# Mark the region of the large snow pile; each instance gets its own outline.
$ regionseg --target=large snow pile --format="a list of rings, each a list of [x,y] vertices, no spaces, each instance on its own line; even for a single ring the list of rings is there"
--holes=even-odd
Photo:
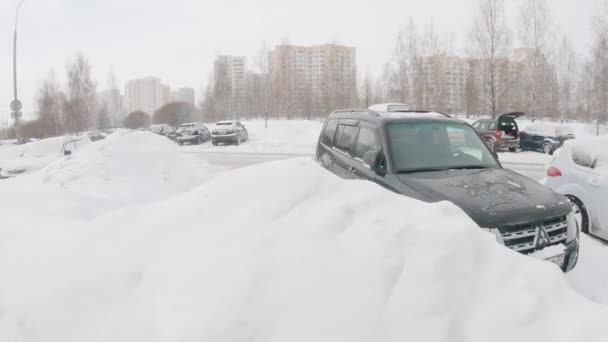
[[[209,175],[211,171],[206,164],[190,155],[182,153],[175,144],[165,138],[146,132],[121,132],[112,135],[104,140],[88,145],[71,156],[61,158],[38,172],[2,181],[0,192],[7,195],[0,197],[0,207],[5,211],[4,220],[13,215],[21,217],[25,208],[29,215],[37,217],[45,213],[67,217],[81,216],[90,217],[115,209],[131,205],[158,201],[190,189],[202,183]]]
[[[577,267],[567,275],[568,279],[574,288],[580,293],[584,295],[588,298],[598,303],[608,305],[608,267],[605,266],[608,259],[608,245],[586,235],[581,235],[580,258]]]
[[[562,273],[553,265],[520,255],[498,245],[492,235],[483,232],[460,210],[450,203],[425,204],[384,190],[368,182],[340,180],[306,158],[267,164],[220,174],[198,188],[172,199],[102,216],[83,225],[49,220],[44,230],[14,230],[0,241],[0,341],[80,342],[85,341],[141,342],[188,341],[469,341],[607,341],[608,309],[589,302],[571,290]]]
[[[217,151],[247,153],[264,153],[291,154],[312,155],[314,153],[323,123],[319,121],[295,120],[269,120],[267,129],[263,120],[257,121],[244,121],[243,123],[248,131],[250,141],[244,142],[240,146],[228,145],[213,146],[209,143],[199,146],[193,146],[185,147],[185,149],[198,151],[201,148],[207,151]]]

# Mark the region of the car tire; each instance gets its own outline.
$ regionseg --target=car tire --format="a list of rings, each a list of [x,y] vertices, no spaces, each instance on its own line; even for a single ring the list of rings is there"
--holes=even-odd
[[[213,146],[217,146],[219,144],[217,142],[212,140],[212,144]]]
[[[571,204],[573,209],[573,213],[575,214],[580,226],[580,231],[585,234],[589,235],[589,218],[587,210],[585,205],[576,197],[569,195],[565,196],[568,198]]]
[[[509,151],[513,153],[516,153],[518,149],[518,147],[512,147],[508,149],[510,150]]]
[[[237,146],[240,145],[241,141],[240,135],[237,135],[237,139],[236,139],[235,143]]]
[[[201,136],[200,135],[197,139],[197,144],[199,145],[203,143],[203,140]]]
[[[542,147],[542,151],[546,154],[552,155],[554,151],[553,150],[553,146],[549,143],[543,143]]]

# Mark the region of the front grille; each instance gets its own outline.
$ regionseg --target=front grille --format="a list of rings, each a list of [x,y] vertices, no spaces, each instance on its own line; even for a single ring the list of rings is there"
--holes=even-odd
[[[541,249],[548,245],[554,245],[566,241],[568,228],[567,216],[562,216],[557,218],[519,225],[507,226],[499,228],[504,244],[508,247],[516,251],[524,254],[528,254],[537,250],[537,238],[539,235],[539,230],[543,227],[549,237],[550,242],[544,246],[539,247]]]

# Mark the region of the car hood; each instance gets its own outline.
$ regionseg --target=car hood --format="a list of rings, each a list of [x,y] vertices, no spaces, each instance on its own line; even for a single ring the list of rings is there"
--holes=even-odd
[[[568,214],[571,210],[570,205],[566,199],[537,182],[509,170],[501,169],[486,169],[482,170],[455,170],[402,175],[397,176],[402,182],[427,196],[430,202],[449,201],[455,204],[465,211],[479,226],[486,228],[494,228],[503,226],[523,224]]]

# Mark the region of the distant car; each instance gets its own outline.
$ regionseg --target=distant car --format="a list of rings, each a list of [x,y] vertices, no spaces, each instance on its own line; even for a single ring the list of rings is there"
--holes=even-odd
[[[175,133],[176,131],[171,125],[167,124],[155,124],[150,126],[151,131],[156,134],[164,136],[167,136],[168,134]]]
[[[556,125],[545,123],[536,123],[528,126],[520,132],[520,144],[522,151],[541,151],[547,154],[551,154],[562,146],[564,142],[575,138],[574,132],[570,127],[562,125]]]
[[[233,143],[238,145],[242,142],[247,141],[249,137],[248,132],[244,125],[238,121],[220,121],[215,124],[212,130],[211,136],[212,144],[217,145],[220,143]]]
[[[20,157],[6,163],[0,171],[0,178],[9,178],[32,172],[43,168],[55,160],[72,154],[76,152],[86,145],[92,143],[91,139],[86,135],[81,136],[59,137],[44,139],[27,144],[24,152]]]
[[[567,141],[561,149],[557,150],[548,168],[546,186],[569,198],[577,218],[581,231],[608,241],[608,212],[606,202],[608,198],[608,137],[594,137]]]
[[[518,123],[514,120],[526,114],[518,112],[502,114],[496,119],[483,119],[479,120],[472,125],[482,136],[485,142],[491,150],[506,149],[512,152],[516,152],[520,144],[519,130]]]
[[[179,145],[182,145],[186,143],[193,144],[201,144],[205,142],[210,140],[211,136],[210,132],[203,123],[197,122],[192,123],[187,123],[180,125],[177,131],[177,135],[176,140]]]
[[[102,133],[98,132],[92,132],[88,133],[89,138],[94,142],[97,141],[102,140],[106,138],[106,135]]]

